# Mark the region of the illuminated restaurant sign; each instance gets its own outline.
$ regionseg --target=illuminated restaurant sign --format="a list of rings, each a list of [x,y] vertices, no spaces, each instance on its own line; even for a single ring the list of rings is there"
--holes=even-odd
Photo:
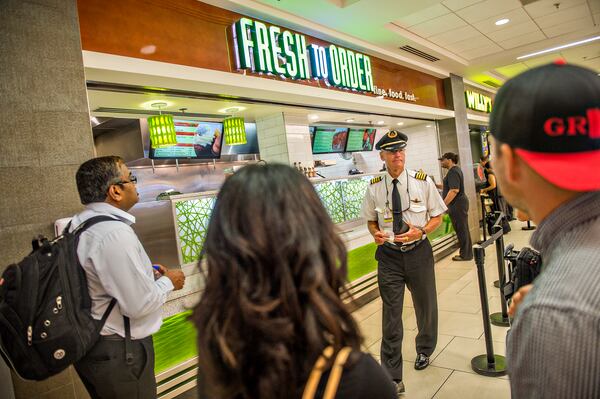
[[[267,27],[264,23],[246,18],[242,18],[233,25],[236,61],[238,69],[250,69],[255,72],[284,76],[293,79],[322,79],[329,85],[364,92],[374,92],[370,56],[341,47],[332,44],[324,47],[313,43],[307,44],[306,36],[272,25]]]
[[[465,93],[466,107],[470,109],[483,112],[490,113],[492,109],[492,99],[489,97],[479,93],[472,91],[467,90]]]

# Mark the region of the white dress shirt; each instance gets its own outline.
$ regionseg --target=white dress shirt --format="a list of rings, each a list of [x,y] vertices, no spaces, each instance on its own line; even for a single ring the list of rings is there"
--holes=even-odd
[[[112,298],[116,298],[117,302],[101,332],[101,335],[117,334],[125,337],[123,314],[130,318],[131,333],[132,339],[142,339],[158,331],[162,323],[162,314],[161,309],[167,298],[167,294],[174,289],[172,282],[165,276],[155,280],[151,262],[136,234],[130,226],[136,221],[134,216],[107,203],[93,203],[87,205],[85,210],[72,218],[71,230],[89,218],[102,215],[109,216],[119,220],[97,223],[81,234],[77,251],[79,260],[86,273],[88,286],[92,302],[92,315],[94,319],[101,319]]]
[[[424,180],[417,179],[415,171],[405,170],[399,175],[397,185],[401,200],[402,208],[402,219],[418,228],[424,227],[431,218],[443,214],[447,209],[433,181],[428,177]],[[376,182],[368,186],[360,214],[368,221],[377,221],[380,229],[386,232],[392,232],[392,203],[393,179],[387,172],[381,181]]]

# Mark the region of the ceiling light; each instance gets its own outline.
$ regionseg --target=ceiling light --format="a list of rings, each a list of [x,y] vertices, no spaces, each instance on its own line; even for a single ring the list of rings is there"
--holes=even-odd
[[[495,25],[499,26],[507,24],[507,23],[511,21],[507,18],[502,18],[504,19],[501,19],[495,22]]]
[[[383,120],[381,120],[377,122],[377,124],[382,125],[385,123]]]
[[[351,118],[350,119],[346,119],[347,124],[348,123],[351,123],[355,121],[355,119]]]
[[[160,102],[167,105],[161,105],[161,107],[168,108],[172,107],[176,104],[174,102],[162,99],[156,99],[154,100],[148,101],[141,104],[140,105],[141,108],[146,109],[154,109],[157,107],[156,106],[152,104],[156,104],[158,102]]]
[[[527,58],[547,53],[562,49],[576,46],[594,41],[600,39],[600,36],[596,36],[591,38],[559,46],[540,51],[528,54],[518,57],[517,58],[518,60]]]
[[[218,110],[219,113],[232,114],[234,114],[240,111],[242,111],[246,109],[246,107],[238,106],[232,106],[234,107],[229,107]]]
[[[404,122],[398,122],[397,125],[399,126],[403,126],[404,124]]]
[[[433,125],[427,125],[424,127],[429,128],[433,127],[431,126]]]
[[[308,115],[309,119],[314,120],[320,119],[319,118],[319,116],[315,114],[310,114]]]

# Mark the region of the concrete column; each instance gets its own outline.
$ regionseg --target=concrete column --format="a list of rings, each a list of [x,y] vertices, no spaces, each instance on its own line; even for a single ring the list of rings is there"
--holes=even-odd
[[[75,182],[75,171],[82,162],[92,157],[94,153],[83,67],[76,0],[0,0],[0,94],[0,185],[3,189],[0,210],[0,241],[2,245],[0,272],[10,263],[21,260],[30,250],[31,237],[38,234],[53,236],[53,223],[56,219],[74,214],[81,209]],[[13,376],[15,398],[64,398],[87,397],[72,370],[68,369],[59,375],[39,383],[25,382]],[[3,380],[0,386],[11,383]]]
[[[459,154],[459,164],[464,176],[464,181],[465,191],[469,200],[469,225],[472,241],[475,242],[479,241],[479,214],[478,207],[479,199],[475,190],[475,181],[472,166],[474,162],[472,156],[466,105],[464,97],[464,85],[462,77],[451,74],[450,77],[444,80],[446,103],[455,113],[455,118],[443,120],[439,122],[440,147],[442,153],[453,152]]]

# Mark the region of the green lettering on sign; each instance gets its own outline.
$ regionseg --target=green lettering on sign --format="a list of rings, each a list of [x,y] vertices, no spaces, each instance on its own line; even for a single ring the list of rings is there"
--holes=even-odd
[[[253,47],[253,42],[248,37],[248,29],[252,24],[252,20],[247,18],[243,18],[234,24],[235,29],[236,41],[238,58],[240,66],[240,68],[244,69],[251,68],[252,64],[250,54],[250,47]]]
[[[254,51],[255,67],[257,71],[264,72],[268,72],[273,73],[270,54],[269,45],[268,33],[266,25],[260,22],[255,21],[254,26],[255,42]]]
[[[269,26],[269,40],[270,38],[269,44],[271,48],[271,52],[272,60],[275,72],[283,76],[286,72],[285,68],[280,65],[279,57],[283,51],[279,45],[278,38],[281,32],[279,27],[273,26]]]
[[[298,73],[297,59],[292,47],[294,45],[294,41],[292,33],[286,30],[279,36],[280,47],[283,49],[285,56],[287,62],[285,67],[286,71],[286,76],[293,79],[297,79]]]
[[[341,77],[339,65],[338,50],[335,45],[331,45],[327,54],[328,72],[330,85],[331,84],[338,87],[341,83]]]

